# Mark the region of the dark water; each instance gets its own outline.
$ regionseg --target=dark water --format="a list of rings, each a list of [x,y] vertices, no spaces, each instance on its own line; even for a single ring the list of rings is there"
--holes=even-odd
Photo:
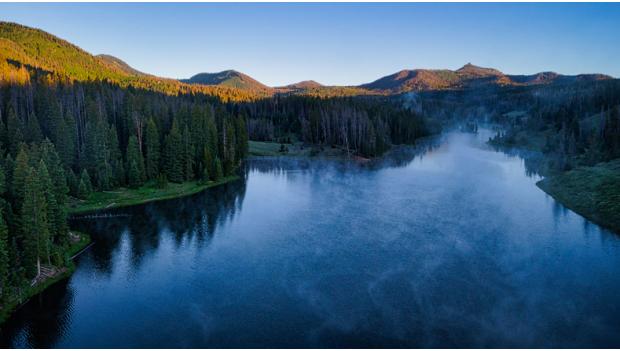
[[[453,133],[445,135],[441,142],[415,157],[410,151],[397,152],[377,164],[362,166],[334,161],[259,160],[249,163],[246,179],[194,197],[116,211],[133,216],[114,220],[78,221],[73,225],[92,233],[97,243],[79,258],[77,271],[69,280],[50,289],[24,306],[2,330],[2,343],[15,347],[482,347],[620,347],[620,243],[618,236],[603,230],[561,206],[534,185],[539,178],[526,169],[523,159],[490,150],[482,143],[483,135]]]

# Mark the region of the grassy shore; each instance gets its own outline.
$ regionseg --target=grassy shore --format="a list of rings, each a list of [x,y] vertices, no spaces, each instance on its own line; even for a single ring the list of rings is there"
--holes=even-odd
[[[540,188],[567,207],[586,218],[605,227],[620,233],[620,159],[605,163],[601,163],[592,167],[579,167],[573,170],[557,175],[548,177],[537,183]]]
[[[191,181],[178,184],[174,183],[170,183],[164,188],[157,188],[155,184],[150,182],[136,189],[124,188],[120,188],[112,191],[96,192],[90,195],[87,199],[83,200],[73,198],[69,201],[68,210],[70,214],[75,214],[100,210],[130,206],[187,196],[200,192],[208,188],[220,185],[240,178],[235,175],[226,177],[218,181],[212,181],[205,183],[198,181]]]
[[[58,268],[58,273],[51,277],[33,286],[27,285],[23,287],[20,295],[9,298],[7,302],[0,306],[0,326],[10,317],[11,313],[24,304],[32,297],[42,292],[46,289],[54,284],[67,278],[75,271],[75,266],[72,260],[70,260],[66,266]],[[73,257],[88,246],[91,242],[91,238],[87,234],[74,231],[71,231],[72,234],[75,239],[70,244],[65,253],[69,257]]]
[[[341,158],[347,157],[347,152],[342,147],[314,145],[308,145],[301,142],[296,142],[284,144],[273,142],[249,141],[249,154],[252,156],[278,156],[301,157]],[[282,145],[284,145],[284,149],[282,149]]]

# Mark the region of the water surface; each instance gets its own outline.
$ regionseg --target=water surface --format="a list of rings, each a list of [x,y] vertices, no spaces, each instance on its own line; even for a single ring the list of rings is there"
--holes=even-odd
[[[97,243],[78,259],[76,274],[26,304],[2,330],[1,343],[15,347],[489,347],[620,347],[620,242],[617,237],[559,205],[534,185],[538,178],[519,157],[493,151],[483,143],[489,135],[484,130],[477,135],[453,132],[418,150],[403,149],[378,162],[362,165],[338,161],[267,159],[250,161],[243,180],[188,198],[113,211],[131,216],[105,220],[77,220],[73,225],[91,233]]]

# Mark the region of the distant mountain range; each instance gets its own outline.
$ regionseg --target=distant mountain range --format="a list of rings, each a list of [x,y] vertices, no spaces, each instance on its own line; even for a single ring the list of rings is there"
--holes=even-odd
[[[608,75],[598,74],[564,75],[553,72],[545,72],[529,75],[507,75],[496,69],[480,67],[469,63],[455,71],[446,69],[423,69],[403,70],[359,86],[325,86],[311,80],[301,82],[281,87],[270,87],[243,73],[234,70],[230,70],[214,73],[199,73],[188,79],[171,79],[158,77],[138,71],[120,59],[109,55],[91,55],[73,44],[40,30],[8,22],[0,22],[0,64],[18,63],[64,75],[77,80],[103,79],[123,82],[128,85],[168,92],[178,91],[182,92],[196,90],[217,95],[224,91],[237,97],[267,96],[279,93],[337,95],[386,95],[410,92],[463,89],[503,86],[525,86],[547,84],[566,84],[582,81],[592,81],[614,79]]]
[[[601,74],[563,75],[553,72],[543,72],[531,75],[507,75],[496,69],[480,67],[469,63],[455,71],[445,69],[439,70],[422,69],[404,70],[378,79],[370,83],[349,87],[365,90],[379,94],[396,94],[414,91],[421,91],[472,88],[494,85],[501,86],[517,86],[560,83],[571,83],[579,81],[592,81],[608,79],[614,79],[610,76]],[[281,87],[269,87],[245,74],[232,70],[215,73],[202,73],[181,81],[193,84],[216,85],[228,86],[240,89],[277,92],[302,92],[307,90],[337,88],[322,85],[314,81],[305,81]]]
[[[568,83],[581,80],[586,81],[592,81],[604,79],[613,79],[609,76],[600,74],[585,74],[574,76],[563,75],[552,72],[544,72],[531,75],[507,75],[496,69],[480,67],[469,63],[455,71],[449,70],[429,70],[425,69],[405,70],[381,78],[371,83],[361,85],[362,88],[394,94],[412,91],[438,90],[464,88],[471,88],[490,85],[510,86],[559,83]]]

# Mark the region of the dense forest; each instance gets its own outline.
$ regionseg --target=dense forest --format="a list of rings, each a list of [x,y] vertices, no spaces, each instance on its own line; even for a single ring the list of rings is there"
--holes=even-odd
[[[513,111],[496,114],[495,120],[507,126],[507,130],[499,134],[494,141],[507,145],[527,145],[548,154],[548,168],[552,171],[566,171],[582,165],[588,166],[620,158],[620,82],[613,80],[603,82],[565,85],[567,86],[530,89],[503,99],[504,111],[511,109]]]
[[[188,180],[213,181],[233,173],[247,151],[247,127],[242,115],[230,113],[225,105],[216,97],[200,94],[171,95],[129,87],[125,88],[115,83],[98,80],[78,82],[44,71],[15,64],[1,74],[12,79],[2,81],[0,88],[0,194],[1,198],[0,235],[0,296],[3,300],[20,295],[19,290],[41,274],[42,266],[61,267],[67,262],[66,249],[72,242],[67,224],[67,197],[86,198],[91,192],[109,190],[119,187],[137,188],[148,182],[157,187],[165,187],[168,182],[183,182]]]
[[[249,136],[251,140],[276,141],[294,135],[302,142],[313,145],[326,145],[343,147],[348,153],[369,157],[381,155],[394,144],[411,144],[417,139],[437,131],[438,127],[425,118],[394,99],[383,97],[355,97],[323,98],[304,96],[275,96],[274,98],[239,104],[238,108],[241,114],[247,116]]]
[[[75,53],[79,60],[61,62],[72,55],[69,49],[80,50],[60,40],[60,48],[44,48],[42,38],[55,41],[38,32],[11,32],[14,28],[8,25],[11,37],[27,36],[22,41],[28,43],[35,39],[33,53],[22,58],[26,63],[9,58],[0,61],[0,287],[0,303],[22,298],[29,286],[43,282],[42,273],[70,265],[69,249],[77,238],[68,229],[68,201],[89,200],[93,195],[125,188],[166,188],[168,183],[198,182],[206,184],[233,174],[248,152],[248,140],[278,141],[293,138],[308,145],[341,147],[349,154],[371,157],[380,155],[394,144],[406,144],[437,130],[420,114],[387,97],[338,97],[326,98],[280,94],[265,98],[227,90],[231,95],[222,96],[222,91],[211,91],[200,87],[185,89],[185,85],[150,86],[157,78],[140,76],[127,77],[81,51]],[[38,50],[57,50],[53,55],[45,56]],[[102,78],[108,70],[116,72],[108,78]],[[20,58],[18,54],[9,52],[9,57]]]

